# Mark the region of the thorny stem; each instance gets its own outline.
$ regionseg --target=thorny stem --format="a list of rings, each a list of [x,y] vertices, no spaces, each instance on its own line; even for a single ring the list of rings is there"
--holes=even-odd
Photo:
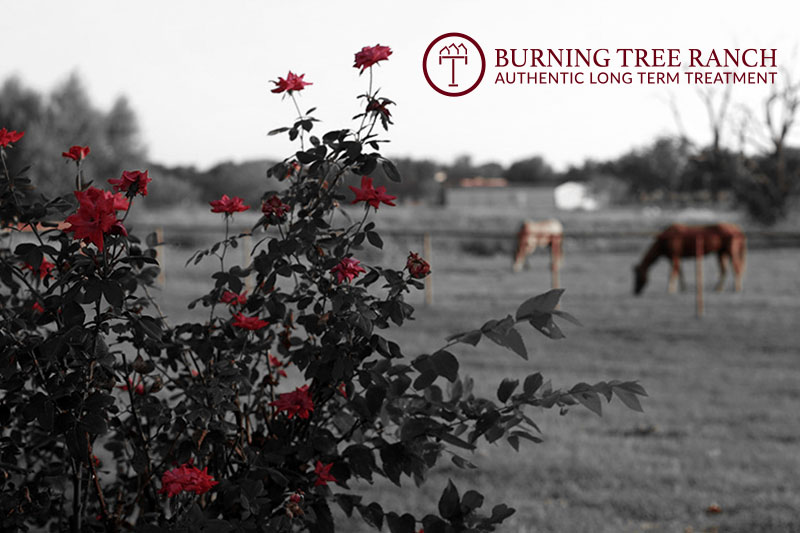
[[[295,97],[293,91],[289,91],[289,95],[293,102],[297,111],[298,115],[298,120],[303,120],[304,116],[300,109]],[[306,129],[301,126],[299,129],[299,139],[300,137],[301,150],[304,150],[304,130]]]
[[[225,272],[224,261],[228,246],[229,232],[230,227],[229,220],[231,215],[227,213],[224,215],[225,223],[225,237],[223,243],[223,248],[222,253],[218,255],[216,254],[220,261],[220,271]],[[210,310],[209,323],[209,327],[211,327],[213,323],[214,313],[217,302],[215,298],[211,303]]]
[[[369,68],[369,87],[367,93],[367,106],[368,108],[372,98],[372,92],[373,78],[372,65]],[[368,113],[366,109],[365,109],[357,134],[357,139],[361,140],[360,134],[363,130],[365,121]]]

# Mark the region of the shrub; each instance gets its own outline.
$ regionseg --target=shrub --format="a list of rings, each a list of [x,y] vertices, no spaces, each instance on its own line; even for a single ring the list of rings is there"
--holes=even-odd
[[[373,132],[390,102],[372,89],[372,65],[389,57],[390,49],[378,46],[359,51],[356,63],[371,79],[356,130],[333,130],[317,138],[311,109],[278,133],[287,133],[301,148],[267,173],[284,188],[264,192],[261,218],[252,230],[260,237],[249,265],[231,265],[227,253],[242,236],[229,234],[229,219],[250,206],[227,194],[209,204],[225,221],[224,238],[191,258],[219,262],[210,290],[189,305],[202,311],[200,321],[169,325],[147,291],[158,272],[153,236],[142,242],[124,229],[125,217],[144,194],[158,192],[158,178],[139,171],[124,172],[111,191],[88,185],[78,156],[74,196],[47,200],[31,189],[25,174],[5,171],[0,191],[0,222],[8,231],[30,226],[32,239],[4,252],[0,266],[0,386],[5,392],[0,402],[0,484],[0,529],[67,531],[334,531],[331,502],[379,529],[386,523],[391,533],[492,531],[514,511],[500,502],[484,512],[484,496],[474,490],[460,491],[450,482],[425,516],[385,508],[348,488],[351,482],[382,477],[396,483],[423,482],[428,471],[447,456],[460,468],[473,467],[465,455],[480,441],[506,441],[516,449],[523,440],[541,442],[528,407],[565,408],[579,403],[600,414],[602,397],[615,396],[637,411],[643,389],[634,382],[581,383],[565,390],[553,389],[540,373],[500,382],[496,400],[473,395],[470,380],[460,378],[456,346],[487,340],[528,358],[517,324],[527,323],[554,340],[563,336],[554,319],[576,320],[557,306],[561,290],[530,298],[512,314],[446,339],[441,347],[411,359],[381,333],[412,318],[413,308],[403,299],[430,271],[423,258],[411,253],[407,265],[366,265],[357,258],[365,246],[383,246],[372,215],[392,207],[394,196],[367,176],[380,167],[391,180],[400,179],[394,165],[378,153],[382,140]],[[363,205],[361,220],[344,226],[333,225],[331,214],[342,201]],[[309,83],[290,72],[273,90],[292,98]],[[22,140],[17,133],[1,130],[0,156]],[[336,186],[347,174],[365,177],[345,195]],[[255,290],[244,292],[244,279],[254,277]],[[67,218],[62,229],[50,222]]]

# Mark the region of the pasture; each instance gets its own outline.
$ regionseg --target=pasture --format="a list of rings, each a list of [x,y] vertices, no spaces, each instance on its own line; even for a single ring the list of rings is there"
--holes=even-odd
[[[483,446],[470,458],[480,469],[463,471],[448,461],[431,475],[421,491],[413,491],[378,483],[370,493],[387,509],[423,515],[433,510],[448,477],[463,491],[473,486],[485,494],[487,508],[504,501],[518,510],[500,529],[511,532],[800,532],[800,400],[800,249],[750,249],[742,293],[733,294],[729,277],[724,294],[710,292],[717,275],[716,260],[705,260],[705,317],[694,318],[694,261],[685,262],[688,291],[667,295],[668,264],[662,260],[650,271],[650,283],[640,298],[632,295],[632,267],[650,243],[644,239],[622,249],[572,245],[566,240],[560,283],[567,289],[561,307],[581,319],[584,328],[561,322],[567,339],[551,341],[529,328],[520,328],[532,355],[529,362],[489,344],[455,346],[464,373],[474,377],[477,391],[493,398],[502,377],[520,377],[539,370],[557,387],[613,379],[637,379],[648,391],[643,414],[630,411],[615,399],[600,418],[580,406],[563,416],[551,410],[532,414],[543,431],[544,444],[523,443],[518,454],[505,443]],[[408,297],[417,307],[415,322],[388,332],[410,357],[436,349],[449,334],[481,325],[486,319],[503,317],[529,296],[549,290],[548,256],[540,251],[531,256],[529,270],[512,274],[510,248],[435,242],[432,260],[435,302],[424,307],[421,292]],[[197,266],[183,267],[191,249],[166,248],[167,284],[157,297],[172,323],[189,317],[184,303],[204,292],[216,263],[209,259]],[[520,218],[499,213],[475,222],[468,212],[435,219],[433,227],[509,227],[513,233]],[[364,251],[365,261],[402,265],[409,250],[421,251],[421,243],[413,239],[386,239],[385,252]],[[393,215],[379,211],[378,228],[394,230],[428,222],[399,210]],[[354,533],[372,531],[357,519],[340,530]],[[603,218],[607,227],[631,227],[629,219]],[[577,217],[571,226],[598,226]],[[233,249],[228,257],[238,261],[242,252]],[[650,221],[654,230],[663,221]],[[194,239],[207,242],[213,235]],[[713,504],[720,512],[708,512]]]

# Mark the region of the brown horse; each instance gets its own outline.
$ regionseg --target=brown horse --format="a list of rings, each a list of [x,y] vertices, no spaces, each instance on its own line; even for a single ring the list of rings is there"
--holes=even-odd
[[[740,291],[742,287],[742,277],[745,269],[746,239],[741,229],[735,224],[722,223],[702,226],[690,226],[679,224],[673,224],[656,236],[655,241],[638,265],[634,266],[634,294],[640,294],[647,282],[647,271],[654,262],[662,256],[671,261],[671,268],[668,289],[671,293],[676,291],[676,280],[680,281],[681,289],[685,288],[680,262],[682,257],[695,257],[698,250],[698,240],[702,239],[701,251],[703,255],[716,252],[718,255],[720,278],[714,290],[719,291],[723,289],[727,268],[726,262],[730,260],[735,276],[735,290]]]
[[[517,246],[514,256],[513,271],[518,272],[523,268],[526,258],[538,248],[551,247],[551,270],[553,278],[553,287],[558,287],[558,270],[562,257],[563,225],[554,218],[537,222],[529,221],[524,221],[517,235]]]

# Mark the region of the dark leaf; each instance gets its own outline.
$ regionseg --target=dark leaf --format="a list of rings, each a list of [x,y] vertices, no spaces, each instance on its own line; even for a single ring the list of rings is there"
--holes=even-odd
[[[415,527],[416,521],[412,515],[406,514],[399,516],[393,512],[386,515],[387,524],[391,533],[416,533]]]
[[[401,176],[398,171],[396,167],[390,160],[384,159],[382,162],[382,166],[385,173],[388,178],[393,181],[397,182],[401,182],[402,180]]]
[[[539,373],[535,373],[526,377],[524,382],[523,389],[524,393],[529,396],[534,394],[541,386],[543,383],[543,376]]]
[[[440,498],[438,505],[439,514],[446,519],[451,519],[456,517],[460,514],[459,502],[460,500],[458,492],[454,484],[449,479],[447,487],[444,490]]]
[[[519,380],[513,380],[506,378],[501,383],[498,389],[497,394],[498,398],[500,402],[505,403],[519,384]]]
[[[534,313],[551,313],[556,307],[565,289],[553,289],[545,293],[529,299],[522,303],[516,311],[516,321],[527,319]]]

